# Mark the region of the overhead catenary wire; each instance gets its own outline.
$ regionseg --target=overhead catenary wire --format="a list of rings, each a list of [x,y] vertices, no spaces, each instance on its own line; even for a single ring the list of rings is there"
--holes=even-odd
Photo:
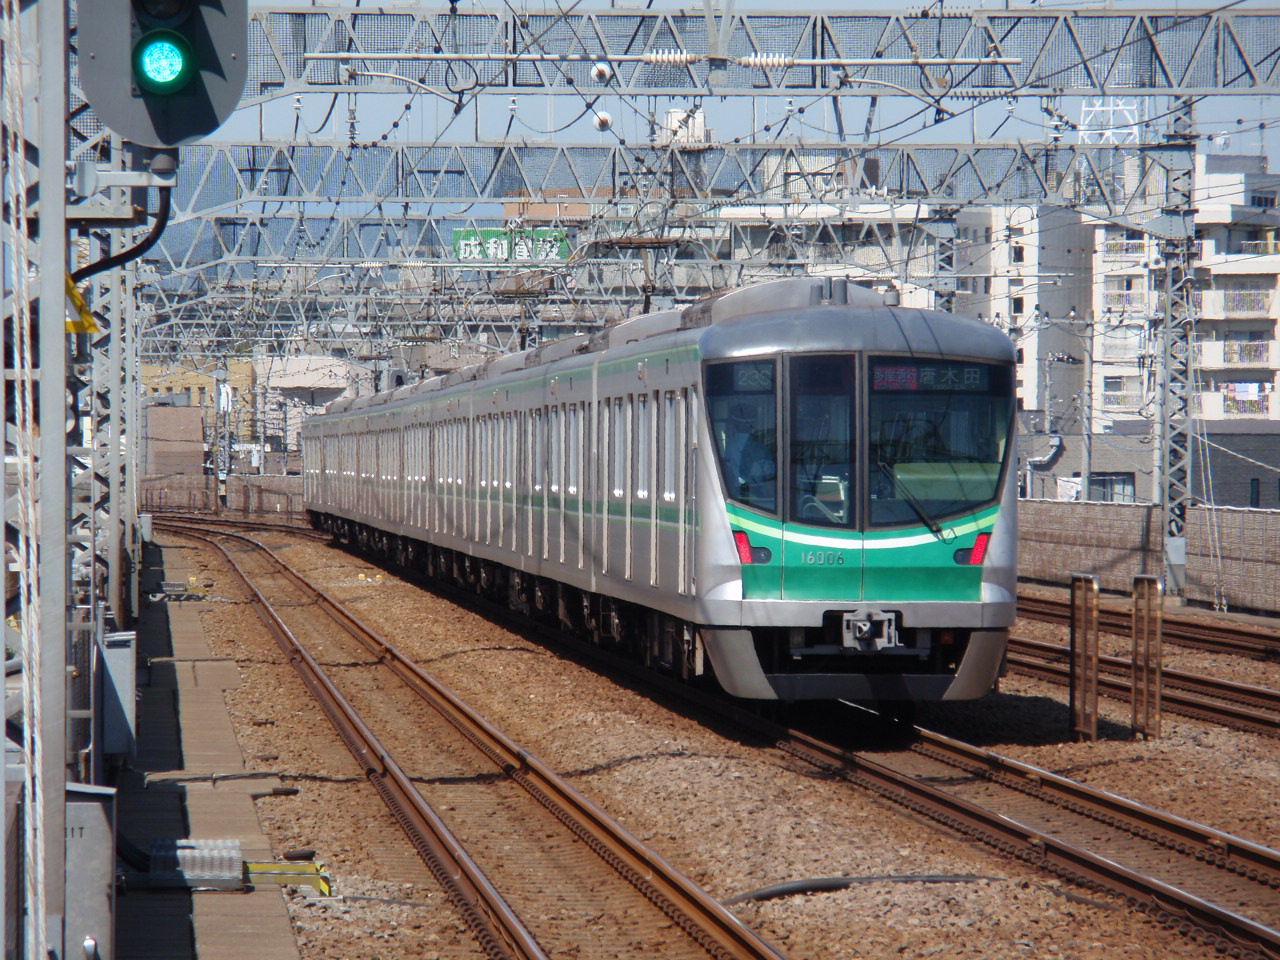
[[[989,102],[995,98],[995,94],[994,96],[984,99],[977,98],[971,108],[957,112],[955,116],[959,116],[971,109],[976,109],[980,104]],[[351,220],[347,219],[344,225],[345,229],[344,232],[348,232],[353,229]],[[569,11],[560,10],[560,16],[562,19],[568,17],[572,12],[573,7]],[[1171,29],[1173,24],[1162,24],[1156,29],[1160,30]],[[577,32],[577,23],[573,20],[568,20],[573,30]],[[1236,4],[1227,4],[1218,9],[1226,9]],[[337,218],[331,218],[330,228],[334,225],[332,221]],[[439,142],[440,138],[439,134],[434,142]],[[815,102],[822,97],[816,98],[813,102]],[[878,144],[875,146],[883,146],[883,144]],[[479,93],[479,88],[474,92]],[[999,96],[1004,96],[1003,91]],[[545,35],[546,31],[542,34]]]

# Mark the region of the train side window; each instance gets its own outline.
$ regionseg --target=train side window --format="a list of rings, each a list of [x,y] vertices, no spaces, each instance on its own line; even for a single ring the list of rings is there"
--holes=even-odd
[[[649,421],[649,407],[647,395],[641,394],[636,397],[634,409],[635,417],[633,432],[636,448],[635,495],[637,499],[648,500],[649,494],[651,451]]]
[[[499,416],[494,416],[489,419],[490,465],[490,479],[492,488],[498,489],[500,485],[501,471],[501,456],[502,452],[501,437],[501,420]]]
[[[497,434],[496,441],[498,449],[498,458],[496,482],[500,491],[499,500],[500,504],[506,501],[504,490],[510,490],[510,478],[514,471],[514,465],[511,460],[512,455],[511,434],[512,423],[510,414],[501,414],[497,422]]]
[[[625,510],[623,553],[623,576],[628,580],[632,579],[634,558],[633,543],[633,519],[635,482],[631,470],[635,462],[633,449],[634,417],[635,397],[629,394],[621,403],[625,404],[622,414],[619,419],[621,429],[623,433],[619,445],[623,455],[622,471],[618,482],[623,491]]]
[[[579,493],[581,453],[580,418],[579,408],[577,404],[573,404],[568,407],[569,424],[567,433],[568,437],[568,454],[567,493],[573,497]]]
[[[533,413],[533,462],[532,466],[533,488],[536,493],[542,493],[546,467],[545,456],[544,411],[536,409]]]
[[[560,493],[563,465],[563,420],[560,407],[554,406],[550,409],[549,432],[550,449],[549,476],[550,493],[555,494]]]
[[[490,489],[497,489],[497,445],[496,441],[497,433],[497,417],[488,415],[485,419],[484,445],[486,465],[484,479]]]
[[[620,397],[613,401],[610,419],[610,441],[612,449],[611,492],[614,498],[621,499],[625,494],[625,436],[622,423],[623,419],[623,401]]]
[[[444,476],[447,487],[452,487],[455,477],[455,453],[456,435],[455,424],[451,420],[444,425],[444,451],[445,457]]]
[[[670,503],[676,499],[676,437],[675,392],[667,391],[664,395],[661,428],[662,499]]]

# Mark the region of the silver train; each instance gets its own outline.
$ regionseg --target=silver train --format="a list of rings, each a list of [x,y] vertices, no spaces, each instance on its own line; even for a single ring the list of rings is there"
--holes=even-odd
[[[1006,337],[981,322],[943,313],[887,306],[874,292],[841,279],[797,278],[741,288],[679,310],[646,315],[376,396],[337,402],[302,428],[306,505],[314,525],[381,557],[456,583],[688,680],[713,676],[728,693],[751,699],[897,701],[975,698],[989,692],[1000,669],[1015,607],[1014,348]]]

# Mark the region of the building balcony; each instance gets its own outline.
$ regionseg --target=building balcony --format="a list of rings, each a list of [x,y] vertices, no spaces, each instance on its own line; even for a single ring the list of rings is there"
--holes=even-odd
[[[1202,369],[1222,369],[1254,367],[1272,370],[1280,368],[1280,344],[1273,340],[1256,341],[1225,340],[1227,341],[1201,341],[1195,344],[1195,360]]]
[[[1197,291],[1192,294],[1191,303],[1196,316],[1202,319],[1234,319],[1269,318],[1274,315],[1277,291],[1273,289],[1258,290],[1215,290]]]
[[[1120,260],[1141,261],[1146,254],[1147,241],[1140,239],[1133,240],[1125,239],[1111,239],[1104,241],[1102,248],[1102,259],[1110,261]]]
[[[1101,305],[1104,310],[1108,308],[1117,313],[1123,310],[1132,315],[1142,315],[1147,312],[1148,300],[1146,292],[1142,290],[1125,291],[1105,290],[1101,294]]]
[[[1093,355],[1095,363],[1104,363],[1137,365],[1142,357],[1143,343],[1141,339],[1137,337],[1115,338],[1095,335]]]
[[[1100,250],[1103,261],[1137,263],[1143,260],[1154,260],[1162,255],[1157,241],[1145,239],[1130,240],[1126,239],[1111,239],[1103,241]],[[1201,259],[1204,253],[1204,241],[1196,240],[1191,243],[1190,248],[1191,257]]]
[[[1193,396],[1192,415],[1207,420],[1255,419],[1280,420],[1280,394],[1273,392],[1260,392],[1254,396],[1237,391],[1204,391]]]
[[[1280,255],[1280,242],[1274,240],[1243,241],[1239,242],[1239,249],[1238,253],[1251,256],[1268,255]],[[1238,251],[1228,251],[1233,254]]]
[[[1142,407],[1143,401],[1142,391],[1104,391],[1101,396],[1101,406],[1103,411],[1115,413],[1134,413]]]

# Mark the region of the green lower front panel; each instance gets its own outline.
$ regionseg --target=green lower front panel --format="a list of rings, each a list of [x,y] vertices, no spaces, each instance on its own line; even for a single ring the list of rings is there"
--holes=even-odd
[[[941,537],[922,526],[870,534],[838,529],[786,523],[727,504],[732,529],[746,532],[755,551],[767,547],[769,560],[743,565],[744,599],[818,600],[839,603],[870,601],[880,604],[903,602],[977,601],[981,597],[982,566],[957,561],[957,551],[972,549],[978,533],[991,531],[998,512],[997,507],[943,523]]]
[[[865,596],[887,603],[899,602],[976,601],[981,597],[982,567],[956,564],[954,557],[956,545],[939,543],[935,547],[916,546],[895,550],[866,550],[863,577]],[[963,546],[972,548],[974,536],[963,539]]]
[[[864,592],[862,536],[852,533],[822,532],[812,527],[787,524],[785,528],[784,567],[782,574],[782,598],[790,600],[828,599],[841,602],[862,600]]]
[[[941,602],[950,601],[973,602],[981,599],[982,565],[971,565],[966,561],[978,535],[992,530],[999,510],[994,507],[982,512],[943,523],[941,537],[922,527],[897,530],[887,534],[869,535],[864,539],[864,595],[879,602]]]

